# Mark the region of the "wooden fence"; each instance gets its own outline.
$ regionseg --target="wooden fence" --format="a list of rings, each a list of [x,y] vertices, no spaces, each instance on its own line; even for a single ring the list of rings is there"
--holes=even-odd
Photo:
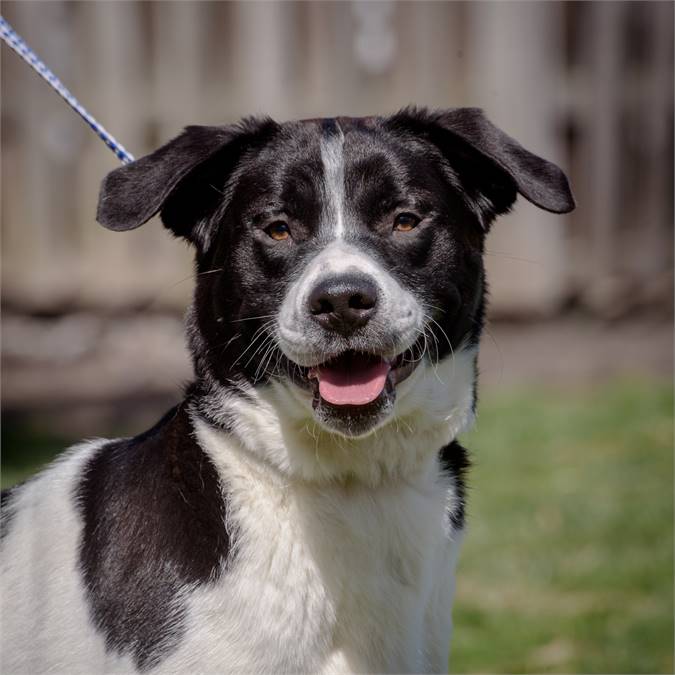
[[[489,243],[489,267],[494,309],[509,314],[554,313],[572,298],[598,311],[613,313],[628,302],[669,302],[672,285],[673,4],[663,2],[472,2],[3,2],[3,14],[81,100],[137,157],[172,137],[187,123],[218,124],[260,111],[280,119],[326,115],[387,113],[411,102],[432,106],[481,105],[493,120],[533,150],[559,163],[569,171],[580,203],[575,215],[554,217],[523,203],[493,230]],[[153,222],[137,231],[122,234],[105,231],[94,220],[99,181],[118,162],[53,92],[8,49],[2,57],[2,296],[3,304],[25,312],[59,312],[74,309],[179,308],[187,303],[190,290],[190,252]]]

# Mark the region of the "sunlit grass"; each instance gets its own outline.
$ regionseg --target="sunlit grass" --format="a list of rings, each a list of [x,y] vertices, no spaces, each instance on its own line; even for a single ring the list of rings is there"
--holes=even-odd
[[[622,382],[591,391],[559,393],[529,392],[483,400],[476,429],[463,440],[473,452],[468,532],[459,565],[451,671],[459,672],[673,673],[673,399],[670,384]]]

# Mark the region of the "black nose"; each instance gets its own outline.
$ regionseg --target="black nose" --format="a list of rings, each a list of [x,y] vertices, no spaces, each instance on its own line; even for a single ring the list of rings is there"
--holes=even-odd
[[[328,278],[322,281],[314,288],[309,297],[309,309],[314,319],[326,329],[336,331],[346,335],[367,323],[374,314],[376,310],[378,291],[377,285],[366,276],[356,275],[345,275]]]

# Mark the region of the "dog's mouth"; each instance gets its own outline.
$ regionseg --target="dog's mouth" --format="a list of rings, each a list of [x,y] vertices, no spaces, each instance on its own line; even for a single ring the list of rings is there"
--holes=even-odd
[[[394,394],[396,386],[409,377],[419,363],[419,359],[413,360],[409,352],[405,352],[393,359],[388,359],[381,356],[349,350],[316,366],[306,369],[306,376],[313,387],[314,393],[313,405],[315,408],[324,402],[332,406],[353,408],[368,406],[384,396]]]

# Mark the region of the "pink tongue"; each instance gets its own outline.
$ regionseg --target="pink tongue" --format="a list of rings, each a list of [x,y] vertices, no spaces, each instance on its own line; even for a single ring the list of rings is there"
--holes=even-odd
[[[354,362],[349,368],[343,369],[322,366],[317,369],[320,396],[326,401],[335,405],[363,405],[374,401],[383,390],[390,367],[385,361],[378,362]]]

